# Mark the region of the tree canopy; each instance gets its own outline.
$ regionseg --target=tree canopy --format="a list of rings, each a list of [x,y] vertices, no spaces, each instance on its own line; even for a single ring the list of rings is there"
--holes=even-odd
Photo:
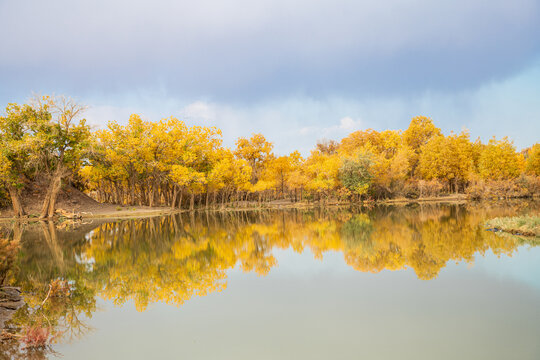
[[[485,145],[479,140],[471,141],[468,131],[444,135],[429,117],[419,116],[412,119],[407,129],[378,131],[371,129],[355,131],[340,141],[326,140],[319,142],[305,159],[297,150],[285,156],[274,153],[273,144],[260,134],[238,139],[234,149],[223,146],[221,130],[215,127],[190,125],[174,117],[148,122],[137,114],[132,114],[125,125],[112,121],[103,129],[92,131],[82,116],[86,107],[67,97],[45,96],[33,99],[27,104],[9,104],[0,119],[0,196],[8,196],[16,216],[25,216],[24,194],[40,188],[44,194],[40,217],[54,217],[58,194],[67,183],[75,185],[98,201],[121,205],[167,206],[171,208],[222,207],[227,204],[256,203],[273,200],[314,201],[375,199],[459,192],[466,193],[474,188],[489,193],[486,187],[478,187],[480,183],[490,187],[494,196],[537,195],[540,187],[540,143],[519,153],[508,138],[492,139]]]

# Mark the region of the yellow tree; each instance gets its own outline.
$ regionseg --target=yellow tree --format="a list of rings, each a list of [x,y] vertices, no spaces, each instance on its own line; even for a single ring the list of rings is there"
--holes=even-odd
[[[221,149],[217,160],[211,171],[208,175],[208,189],[215,195],[217,191],[222,191],[221,197],[223,203],[229,195],[235,191],[240,191],[245,192],[251,189],[251,168],[245,159],[236,159],[229,149]]]
[[[204,173],[198,171],[183,165],[172,165],[169,176],[172,181],[176,184],[182,188],[188,188],[192,196],[191,198],[190,209],[193,209],[194,205],[194,193],[202,191],[207,181]],[[181,205],[181,199],[180,201],[180,207]]]
[[[291,199],[294,199],[295,203],[298,199],[298,195],[297,192],[299,188],[302,190],[306,183],[306,178],[303,171],[304,160],[299,151],[295,151],[288,155],[288,172],[286,180],[287,187],[295,193],[291,195]]]
[[[403,136],[406,145],[410,147],[413,152],[410,158],[411,174],[413,178],[416,174],[416,170],[422,149],[422,148],[432,137],[441,135],[441,131],[433,123],[432,119],[424,116],[417,116],[412,119],[408,128],[404,131]]]
[[[287,191],[291,189],[290,179],[292,172],[296,170],[300,165],[302,161],[301,154],[297,151],[296,151],[286,156],[280,156],[270,160],[267,167],[267,178],[274,183],[278,194],[284,197]]]
[[[338,151],[342,156],[355,156],[359,150],[367,145],[371,146],[375,148],[380,148],[384,140],[379,132],[372,129],[367,130],[363,131],[360,130],[352,133],[346,137],[341,140]]]
[[[195,141],[190,145],[190,150],[195,156],[193,160],[189,165],[193,169],[204,175],[205,179],[203,183],[207,184],[207,178],[216,162],[218,161],[222,142],[221,135],[222,135],[221,130],[213,127],[194,126],[190,128],[189,135]],[[193,194],[206,192],[207,196],[207,205],[208,203],[208,188],[207,186],[203,188],[198,186],[194,189],[191,189],[192,195],[192,203],[194,198]]]
[[[401,191],[403,187],[403,183],[410,169],[410,159],[413,155],[409,146],[405,144],[402,135],[400,131],[387,130],[379,133],[379,136],[375,145],[368,142],[364,148],[372,154],[373,166],[372,170],[373,174],[373,192],[376,197],[385,197],[392,196]]]
[[[170,167],[169,177],[172,181],[174,185],[173,207],[175,206],[177,189],[180,188],[180,207],[181,205],[182,192],[185,188],[191,193],[191,199],[190,208],[194,208],[194,200],[195,194],[206,192],[207,196],[206,201],[207,205],[211,185],[208,181],[213,168],[218,160],[221,153],[221,131],[214,127],[200,127],[202,126],[185,127],[184,123],[172,118],[171,120],[174,124],[170,141],[168,158]]]
[[[127,125],[123,126],[115,122],[109,122],[107,129],[96,132],[102,148],[102,156],[95,157],[94,166],[102,169],[105,176],[110,181],[118,203],[127,203],[134,206],[139,198],[139,204],[142,204],[141,194],[138,190],[140,187],[140,179],[145,176],[146,164],[150,156],[148,149],[148,141],[151,135],[149,125],[142,120],[140,116],[136,114],[132,114],[129,119]]]
[[[448,184],[450,190],[458,191],[459,187],[463,188],[474,172],[473,146],[469,139],[469,133],[465,131],[459,135],[453,134],[449,136],[439,135],[431,138],[425,146],[423,146],[420,156],[418,170],[422,177],[427,180],[436,179],[444,181]]]
[[[255,134],[249,139],[241,137],[236,142],[236,149],[234,153],[237,157],[246,160],[252,169],[252,184],[254,184],[258,181],[261,174],[268,161],[273,157],[272,151],[273,147],[273,144],[267,141],[265,137],[261,134]]]
[[[332,191],[337,187],[339,183],[338,175],[341,162],[340,157],[336,154],[326,154],[322,153],[318,150],[313,150],[305,163],[304,167],[308,180],[306,188],[318,194],[320,200],[322,194],[326,200]]]
[[[378,154],[374,155],[373,174],[374,178],[373,179],[376,195],[385,197],[394,195],[400,192],[403,187],[404,182],[410,170],[410,157],[412,156],[412,152],[407,146],[403,146],[398,149],[394,155],[388,158],[382,154]]]
[[[526,154],[527,157],[526,162],[526,169],[527,173],[538,176],[540,176],[540,143],[536,143],[529,149],[528,150]]]
[[[307,173],[305,170],[306,161],[300,157],[294,165],[293,169],[290,174],[288,180],[288,186],[292,189],[294,189],[294,202],[298,201],[298,189],[300,192],[300,201],[303,201],[304,189],[308,186],[309,178]]]
[[[502,138],[504,139],[498,140],[495,138],[490,139],[489,143],[484,147],[479,159],[479,172],[481,177],[485,179],[496,180],[505,180],[514,178],[518,176],[523,168],[523,159],[521,155],[516,152],[513,143],[506,137]]]

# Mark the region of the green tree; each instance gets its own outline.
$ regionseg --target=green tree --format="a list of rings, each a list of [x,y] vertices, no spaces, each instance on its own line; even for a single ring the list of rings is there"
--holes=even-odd
[[[38,138],[38,133],[41,126],[50,120],[50,114],[45,108],[35,108],[29,105],[20,105],[12,103],[7,106],[5,115],[0,117],[0,183],[6,187],[10,196],[15,215],[19,217],[25,215],[25,211],[20,197],[20,193],[29,175],[34,172],[39,162],[39,158],[43,151],[43,144]]]
[[[55,97],[46,96],[34,99],[33,107],[38,112],[49,113],[48,121],[41,121],[34,125],[35,142],[40,146],[40,153],[35,157],[40,160],[37,169],[41,175],[45,175],[48,183],[47,190],[40,214],[40,218],[50,218],[54,216],[56,207],[56,201],[64,179],[80,168],[81,162],[88,145],[91,135],[90,128],[86,124],[86,120],[81,117],[86,108],[69,97],[61,96]]]
[[[362,195],[366,194],[373,180],[372,168],[373,162],[371,153],[365,152],[360,152],[355,159],[351,159],[347,158],[343,160],[342,164],[339,170],[339,178],[344,187],[348,189],[352,194]]]

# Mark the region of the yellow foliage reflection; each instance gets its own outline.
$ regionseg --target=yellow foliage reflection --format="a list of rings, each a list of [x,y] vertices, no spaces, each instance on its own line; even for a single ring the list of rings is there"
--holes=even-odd
[[[52,279],[60,278],[72,281],[81,292],[92,297],[99,296],[120,305],[132,300],[139,311],[145,310],[150,304],[160,301],[180,305],[194,296],[202,296],[225,289],[228,270],[235,268],[264,275],[279,264],[273,254],[276,249],[288,249],[301,254],[306,248],[319,260],[327,251],[341,252],[346,263],[357,271],[374,273],[386,270],[413,269],[419,279],[434,279],[449,261],[473,262],[475,255],[489,251],[510,256],[522,243],[519,238],[498,236],[484,229],[483,224],[487,218],[515,214],[522,211],[537,211],[537,204],[527,205],[483,206],[472,205],[420,205],[412,207],[378,207],[365,211],[340,209],[243,212],[203,212],[134,220],[125,220],[85,226],[74,230],[65,229],[57,230],[50,224],[37,226],[31,231],[27,229],[21,245],[24,254],[18,261],[14,277],[25,290],[44,289]],[[86,301],[93,308],[96,302]]]
[[[519,239],[504,238],[484,230],[483,225],[485,218],[513,213],[516,209],[497,207],[490,209],[464,205],[424,206],[396,209],[381,207],[364,213],[341,210],[327,211],[299,211],[204,213],[138,220],[129,220],[104,224],[94,229],[88,243],[81,248],[81,259],[92,265],[92,283],[99,295],[118,304],[133,300],[138,310],[143,310],[151,303],[158,301],[179,305],[196,294],[201,296],[226,288],[226,271],[237,266],[244,271],[265,275],[278,263],[272,253],[274,249],[290,249],[301,254],[307,248],[320,260],[327,251],[342,252],[346,263],[358,271],[371,272],[412,268],[420,279],[433,279],[449,261],[473,262],[475,254],[483,254],[490,249],[496,254],[510,255],[521,244]]]

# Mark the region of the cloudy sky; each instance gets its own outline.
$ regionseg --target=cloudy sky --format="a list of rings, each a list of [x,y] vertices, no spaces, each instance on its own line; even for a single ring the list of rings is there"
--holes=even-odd
[[[86,116],[89,122],[99,128],[111,120],[126,122],[131,113],[138,113],[150,121],[173,115],[191,124],[215,125],[223,129],[225,144],[232,145],[236,137],[262,131],[281,154],[297,149],[306,154],[320,138],[338,139],[357,129],[405,129],[413,116],[428,115],[446,132],[469,129],[473,138],[509,135],[519,149],[540,141],[540,1],[528,0],[393,0],[377,1],[355,0],[209,0],[185,1],[163,0],[144,1],[96,0],[86,2],[69,0],[0,0],[0,104],[3,108],[8,102],[23,102],[33,93],[67,94],[90,106]]]

